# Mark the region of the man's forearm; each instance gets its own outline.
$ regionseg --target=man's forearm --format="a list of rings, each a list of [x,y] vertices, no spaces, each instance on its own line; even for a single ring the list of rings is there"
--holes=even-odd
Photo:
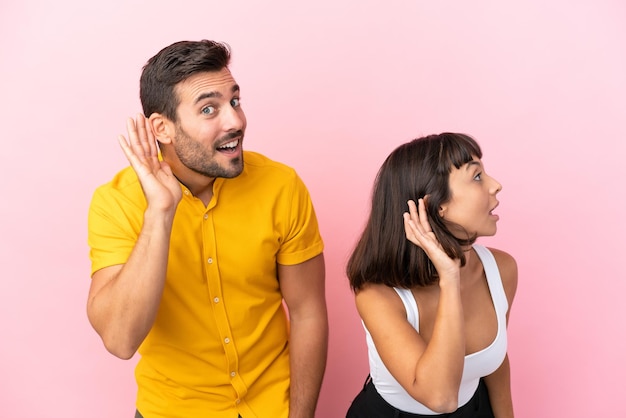
[[[88,306],[88,315],[93,326],[99,334],[108,350],[113,354],[121,358],[131,358],[151,328],[159,306],[165,281],[171,229],[171,219],[158,216],[154,217],[146,213],[143,227],[135,246],[127,262],[122,266],[114,266],[95,273],[93,277]]]
[[[291,374],[289,418],[311,418],[315,417],[315,412],[326,365],[328,341],[328,325],[326,312],[320,314],[315,318],[311,318],[300,321],[292,319],[290,341],[290,354]]]

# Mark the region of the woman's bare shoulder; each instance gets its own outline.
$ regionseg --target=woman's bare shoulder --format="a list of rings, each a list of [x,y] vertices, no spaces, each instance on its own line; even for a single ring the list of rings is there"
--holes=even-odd
[[[400,298],[393,288],[382,284],[367,284],[355,293],[355,300],[357,309],[363,319],[369,316],[368,314],[372,312],[385,312],[399,314],[405,316],[404,307]]]

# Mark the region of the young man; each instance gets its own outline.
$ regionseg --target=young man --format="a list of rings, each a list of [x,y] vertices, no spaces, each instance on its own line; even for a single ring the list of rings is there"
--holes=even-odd
[[[118,173],[112,181],[95,190],[89,213],[89,241],[92,264],[92,281],[88,299],[88,318],[111,354],[128,360],[137,350],[142,355],[135,372],[138,386],[137,416],[150,417],[275,418],[313,417],[326,363],[328,325],[324,289],[323,245],[309,193],[294,170],[254,152],[242,151],[246,121],[240,102],[240,90],[228,68],[231,50],[224,44],[205,40],[198,42],[179,41],[163,49],[145,65],[140,82],[140,95],[144,114],[128,121],[128,141],[121,135],[119,142],[131,166]],[[283,299],[289,311],[289,320],[283,306]]]

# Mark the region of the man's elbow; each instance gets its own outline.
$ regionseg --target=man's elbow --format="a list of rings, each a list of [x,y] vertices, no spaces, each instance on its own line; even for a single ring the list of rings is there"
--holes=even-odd
[[[112,326],[112,322],[103,319],[94,314],[93,305],[89,304],[87,310],[87,316],[92,327],[100,337],[103,344],[107,351],[113,355],[121,359],[127,360],[133,357],[138,348],[139,344],[134,343],[129,336],[122,335],[116,327]]]
[[[130,344],[125,344],[120,342],[112,341],[101,336],[104,345],[107,351],[114,356],[124,360],[128,360],[132,358],[136,352],[138,347],[133,346]]]
[[[132,359],[138,348],[138,344],[134,343],[132,340],[109,328],[102,330],[95,327],[94,328],[100,337],[104,346],[109,353],[121,359],[125,360]]]

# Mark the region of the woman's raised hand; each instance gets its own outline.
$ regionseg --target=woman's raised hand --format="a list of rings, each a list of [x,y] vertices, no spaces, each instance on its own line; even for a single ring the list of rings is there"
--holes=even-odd
[[[428,219],[424,199],[420,198],[417,205],[413,200],[408,200],[408,205],[409,211],[403,214],[405,231],[407,239],[414,244],[422,248],[434,265],[441,278],[450,276],[458,279],[460,264],[460,260],[450,258],[443,249],[433,231]]]
[[[129,162],[137,174],[147,200],[149,208],[166,211],[174,211],[182,196],[181,185],[173,174],[168,164],[158,159],[158,151],[154,136],[151,129],[146,123],[146,118],[140,113],[135,121],[129,117],[127,121],[127,128],[129,141],[121,134],[118,139],[121,147]]]

